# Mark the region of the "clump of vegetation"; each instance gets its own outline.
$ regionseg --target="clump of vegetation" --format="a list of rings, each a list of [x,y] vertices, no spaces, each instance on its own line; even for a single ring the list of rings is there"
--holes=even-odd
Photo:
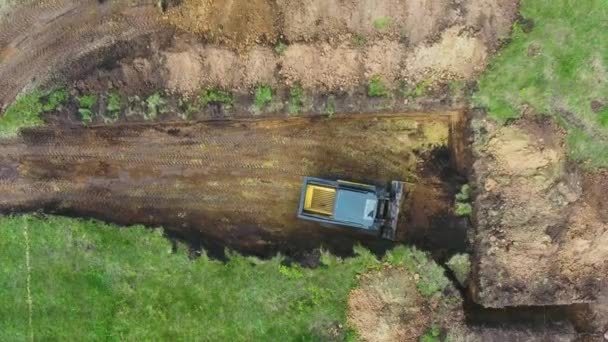
[[[254,102],[256,109],[261,110],[268,104],[272,101],[273,96],[273,92],[272,88],[268,85],[261,85],[255,88],[255,95]]]
[[[427,89],[432,82],[429,80],[424,80],[419,82],[415,85],[410,85],[403,80],[399,82],[399,92],[402,96],[414,99],[419,97],[423,95],[427,92]]]
[[[441,333],[440,329],[436,326],[433,326],[424,333],[419,339],[419,342],[441,342],[441,341],[440,337]]]
[[[371,79],[368,84],[368,96],[373,97],[385,97],[389,96],[389,92],[387,87],[382,80],[380,76],[381,75],[374,75]]]
[[[43,110],[43,106],[40,100],[41,93],[37,92],[34,92],[20,97],[10,106],[6,110],[4,114],[0,119],[0,133],[2,137],[11,137],[17,135],[19,131],[23,128],[38,126],[44,124],[40,116]]]
[[[68,94],[67,90],[63,89],[58,89],[51,92],[46,96],[46,103],[43,103],[42,111],[47,112],[52,111],[56,109],[60,106],[66,103],[68,98]]]
[[[442,292],[450,283],[449,279],[445,275],[444,269],[433,261],[429,259],[426,253],[415,248],[397,248],[388,252],[385,258],[386,262],[394,266],[402,266],[411,272],[419,275],[419,279],[417,282],[417,288],[421,295],[425,297],[430,297]]]
[[[304,106],[305,96],[304,90],[300,84],[296,84],[290,88],[290,96],[288,104],[288,112],[291,114],[296,114],[300,112]]]
[[[379,17],[381,18],[377,18],[373,21],[373,25],[375,29],[380,30],[384,30],[388,28],[392,23],[392,19],[389,17]]]
[[[39,340],[144,340],[157,339],[207,341],[282,341],[287,336],[303,340],[343,340],[357,335],[345,328],[341,336],[330,335],[328,326],[346,325],[347,295],[357,284],[357,275],[374,268],[379,269],[384,265],[372,253],[360,247],[356,248],[357,257],[342,259],[323,252],[320,262],[324,266],[312,269],[286,265],[280,256],[265,261],[229,252],[226,262],[211,259],[204,255],[192,260],[186,247],[179,245],[175,249],[160,231],[137,226],[124,229],[97,221],[50,216],[44,217],[27,215],[0,217],[0,244],[2,248],[3,264],[0,270],[0,305],[4,311],[0,340],[26,339],[30,334],[28,320],[30,313],[25,292],[29,276],[31,292],[35,299],[32,305],[32,334]],[[410,266],[422,275],[432,264],[424,253],[402,246],[392,250],[389,258],[392,263]],[[23,267],[26,250],[30,257],[31,267],[28,271]]]
[[[470,273],[471,269],[471,262],[469,254],[456,254],[450,258],[446,265],[451,269],[459,283],[464,287],[466,287]]]
[[[78,111],[80,115],[81,120],[84,124],[88,124],[92,123],[93,112],[93,108],[97,103],[98,99],[97,95],[92,94],[87,94],[77,98],[78,104],[79,102],[79,107]]]
[[[367,41],[367,37],[361,34],[355,33],[352,38],[352,42],[355,47],[362,47],[366,45],[368,40]]]
[[[487,108],[489,116],[502,123],[507,123],[520,117],[524,106],[541,115],[552,115],[567,129],[570,135],[568,142],[571,157],[589,167],[608,167],[608,153],[595,153],[599,151],[608,151],[608,128],[602,124],[602,116],[592,110],[590,103],[595,99],[605,98],[608,93],[608,83],[606,79],[608,44],[596,44],[608,40],[608,32],[605,28],[606,16],[606,1],[594,1],[574,2],[566,0],[549,1],[522,1],[520,12],[528,21],[514,26],[510,42],[492,61],[487,71],[479,81],[479,91],[473,95],[473,102],[478,106]],[[566,120],[560,120],[564,113],[571,113]],[[585,132],[579,129],[586,126]]]
[[[114,91],[108,95],[108,100],[106,109],[108,114],[109,119],[112,121],[116,121],[118,118],[121,110],[122,104],[121,95]]]
[[[471,189],[468,184],[464,184],[461,188],[460,192],[455,196],[455,213],[457,216],[466,217],[472,215],[472,206],[469,202],[471,197]]]
[[[275,52],[279,55],[283,55],[287,49],[288,47],[288,45],[281,41],[277,43],[275,47]]]
[[[153,120],[157,117],[159,113],[166,113],[166,101],[159,92],[155,92],[155,93],[149,96],[146,100],[146,105],[147,109],[144,116],[146,120]]]
[[[328,118],[332,118],[334,115],[336,111],[335,106],[335,97],[332,95],[330,95],[327,99],[325,105],[325,114]]]
[[[220,104],[229,107],[233,106],[234,98],[231,92],[225,91],[218,89],[205,89],[200,93],[199,100],[203,107],[209,104]]]
[[[30,127],[41,126],[44,122],[41,117],[41,113],[53,111],[67,102],[68,94],[64,89],[59,89],[46,93],[39,91],[34,91],[20,97],[11,105],[7,108],[5,112],[0,118],[0,137],[7,138],[13,137],[17,135],[21,129]]]

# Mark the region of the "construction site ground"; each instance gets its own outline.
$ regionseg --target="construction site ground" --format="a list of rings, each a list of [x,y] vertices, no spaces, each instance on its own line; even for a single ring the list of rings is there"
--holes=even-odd
[[[447,112],[431,115],[414,114],[324,118],[303,118],[206,122],[194,124],[134,125],[70,129],[44,128],[26,131],[19,139],[2,142],[0,149],[1,209],[5,211],[45,209],[52,212],[94,217],[119,223],[142,223],[153,226],[164,226],[170,231],[191,241],[222,252],[224,247],[265,255],[280,251],[291,254],[324,246],[345,254],[359,241],[378,244],[376,237],[353,233],[348,229],[332,229],[298,220],[296,216],[303,177],[311,175],[384,185],[393,180],[408,180],[397,238],[401,241],[423,240],[434,229],[440,229],[460,238],[461,244],[449,243],[462,249],[465,242],[464,230],[451,226],[451,202],[462,178],[458,176],[454,161],[461,157],[451,153],[453,130],[462,129],[461,112]]]

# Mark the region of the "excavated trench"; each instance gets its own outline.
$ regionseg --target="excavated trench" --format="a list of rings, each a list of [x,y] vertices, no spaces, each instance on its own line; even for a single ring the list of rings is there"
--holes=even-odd
[[[349,255],[354,244],[360,243],[381,254],[391,243],[344,228],[327,228],[295,219],[302,178],[306,175],[384,184],[392,180],[408,181],[397,237],[399,241],[413,243],[445,255],[466,249],[466,220],[456,218],[452,212],[452,198],[465,179],[457,166],[464,163],[463,148],[454,144],[454,138],[464,126],[460,111],[434,114],[359,115],[355,117],[270,119],[199,122],[195,124],[178,123],[158,125],[128,124],[112,126],[60,128],[54,127],[26,130],[19,139],[0,143],[1,194],[0,209],[4,212],[28,211],[42,209],[46,212],[97,218],[121,224],[142,224],[165,227],[170,234],[186,240],[197,250],[200,246],[220,258],[225,248],[260,256],[270,256],[279,252],[296,257],[324,247],[339,255]]]
[[[194,251],[203,249],[221,259],[226,248],[264,257],[282,253],[308,266],[318,265],[318,248],[323,247],[338,255],[349,256],[354,244],[362,244],[380,255],[394,244],[343,228],[332,229],[297,220],[295,214],[302,177],[311,175],[381,184],[394,179],[408,180],[407,194],[400,222],[398,240],[430,251],[441,264],[455,253],[468,251],[469,222],[453,215],[453,197],[467,178],[470,164],[465,114],[444,109],[460,107],[444,89],[434,90],[414,103],[380,99],[365,100],[365,88],[336,97],[336,111],[361,115],[339,116],[328,120],[320,116],[283,119],[281,107],[267,114],[276,118],[249,120],[250,96],[240,94],[227,116],[223,108],[195,118],[201,122],[128,123],[124,120],[114,125],[85,128],[76,124],[74,103],[46,117],[49,127],[27,130],[17,139],[0,141],[0,214],[37,211],[80,217],[91,217],[124,225],[141,224],[165,227],[168,235],[191,245]],[[20,91],[32,85],[52,86],[67,83],[76,94],[117,88],[129,95],[150,92],[165,84],[170,71],[154,64],[166,57],[158,50],[167,47],[179,50],[172,41],[174,32],[154,23],[154,1],[140,0],[129,6],[109,1],[92,11],[96,21],[86,20],[83,9],[67,1],[52,0],[47,6],[26,11],[0,26],[0,75],[0,109],[6,107]],[[592,326],[593,315],[586,305],[486,309],[474,303],[463,288],[467,324],[485,340],[544,340],[601,339]],[[332,92],[315,97],[307,109],[313,113],[322,113]],[[430,107],[424,114],[371,115],[389,110],[396,112]],[[26,30],[38,18],[45,18],[36,27],[51,27],[28,37]],[[137,78],[153,69],[159,72],[142,79]],[[140,72],[134,78],[124,79],[133,70]],[[208,121],[215,117],[240,119]],[[120,9],[117,17],[112,6]]]

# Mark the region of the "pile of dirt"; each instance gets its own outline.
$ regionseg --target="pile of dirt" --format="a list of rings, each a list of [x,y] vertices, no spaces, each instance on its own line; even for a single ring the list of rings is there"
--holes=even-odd
[[[351,292],[349,299],[349,325],[353,326],[364,341],[399,341],[412,340],[422,335],[429,324],[431,311],[423,306],[423,297],[418,293],[413,277],[403,270],[393,269],[388,269],[381,272],[370,274],[366,274],[361,277],[359,287]]]
[[[549,305],[594,302],[600,292],[608,283],[608,205],[606,192],[598,189],[606,189],[608,178],[605,173],[588,173],[567,162],[564,135],[561,129],[549,120],[526,117],[512,126],[498,126],[487,120],[477,120],[475,176],[478,192],[476,203],[477,233],[476,239],[477,279],[474,289],[478,302],[489,307],[525,305]]]
[[[262,43],[275,43],[278,37],[276,8],[270,0],[184,0],[180,5],[169,10],[167,18],[169,23],[182,30],[203,36],[211,42],[228,44],[238,49]]]
[[[348,301],[348,323],[355,329],[362,340],[378,342],[387,341],[415,341],[427,331],[434,324],[443,320],[449,320],[450,331],[460,334],[464,324],[464,316],[457,293],[450,303],[443,303],[444,297],[425,298],[419,292],[416,286],[419,275],[409,273],[403,268],[389,268],[361,275],[359,279],[359,286],[350,293]]]

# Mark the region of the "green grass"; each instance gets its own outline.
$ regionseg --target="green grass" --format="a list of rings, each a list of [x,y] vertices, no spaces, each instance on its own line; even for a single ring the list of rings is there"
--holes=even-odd
[[[323,252],[321,259],[322,266],[312,269],[285,265],[281,257],[263,260],[231,253],[226,263],[203,257],[191,259],[186,249],[180,246],[175,251],[160,231],[137,226],[124,229],[95,221],[26,215],[0,218],[0,308],[0,341],[26,340],[29,333],[28,323],[26,251],[29,243],[33,332],[35,340],[106,340],[269,341],[330,341],[329,329],[341,323],[345,328],[340,339],[345,340],[355,335],[345,327],[348,292],[357,285],[357,274],[370,269],[383,267],[381,262],[365,249],[357,248],[358,257],[341,259]],[[388,252],[385,261],[394,265],[408,265],[423,274],[428,267],[436,267],[422,252],[402,246]]]
[[[454,213],[458,216],[463,217],[467,217],[471,215],[473,210],[472,206],[470,203],[456,202],[455,205]]]
[[[10,138],[18,135],[21,129],[26,128],[39,126],[45,124],[41,117],[41,113],[53,111],[67,102],[67,92],[63,89],[58,89],[50,92],[34,91],[28,94],[19,97],[13,104],[9,106],[0,118],[0,138]]]
[[[225,105],[225,106],[229,107],[233,106],[234,98],[231,92],[221,90],[217,89],[206,89],[201,92],[199,99],[202,106],[205,106],[212,103]]]
[[[288,105],[288,111],[291,115],[300,113],[304,105],[305,98],[305,94],[304,90],[300,84],[296,84],[291,87],[290,91],[290,95]]]
[[[577,1],[573,0],[524,0],[521,4],[521,12],[524,17],[533,20],[535,27],[527,34],[519,25],[515,25],[511,41],[492,61],[487,71],[479,81],[479,91],[473,96],[474,104],[487,108],[490,116],[500,122],[505,123],[522,116],[522,106],[531,106],[537,113],[555,116],[561,111],[571,112],[579,123],[586,128],[586,133],[574,132],[570,134],[587,134],[589,138],[576,137],[569,139],[572,157],[576,159],[586,158],[592,166],[608,167],[608,160],[602,156],[589,155],[584,151],[595,150],[602,150],[608,147],[605,137],[608,133],[608,129],[604,115],[592,112],[590,102],[597,99],[607,100],[608,90],[608,44],[603,43],[608,41],[608,0]]]
[[[389,95],[389,91],[387,87],[384,83],[379,75],[374,75],[371,79],[368,84],[368,96],[371,97],[388,97]]]
[[[259,85],[261,86],[256,87],[255,92],[254,104],[257,109],[261,110],[272,101],[273,96],[273,92],[272,88],[268,85]]]
[[[388,28],[392,23],[392,19],[389,17],[379,17],[381,18],[377,18],[373,21],[373,25],[375,29],[380,30],[384,30]]]

